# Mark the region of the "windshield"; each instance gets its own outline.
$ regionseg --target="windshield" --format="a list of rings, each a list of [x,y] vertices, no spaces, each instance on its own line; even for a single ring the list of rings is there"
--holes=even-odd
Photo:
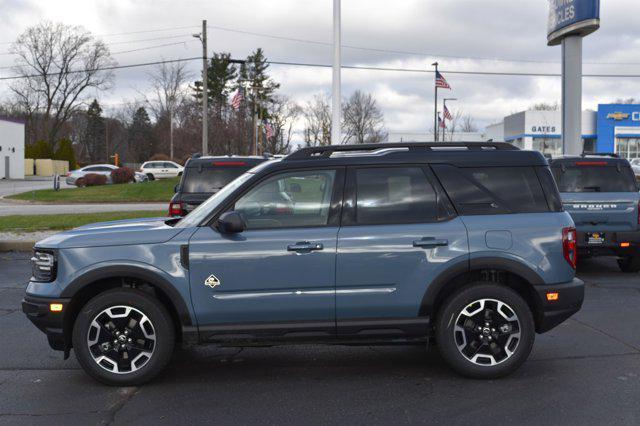
[[[183,179],[181,183],[181,192],[186,193],[213,193],[218,191],[236,178],[250,169],[250,167],[235,167],[225,167],[187,168]]]
[[[209,198],[177,223],[175,227],[184,228],[196,226],[200,224],[200,222],[222,202],[227,198],[227,196],[254,176],[253,173],[244,173]]]
[[[624,166],[619,169],[615,166],[567,166],[563,168],[557,166],[553,168],[553,173],[560,193],[607,192],[633,192],[637,191],[634,175],[630,168]]]

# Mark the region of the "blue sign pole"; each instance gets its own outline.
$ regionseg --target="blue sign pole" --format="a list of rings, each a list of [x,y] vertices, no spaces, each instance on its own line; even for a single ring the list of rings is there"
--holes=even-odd
[[[582,38],[598,29],[600,21],[599,16],[600,4],[599,0],[549,0],[549,16],[547,38],[548,46],[562,44],[562,140],[563,154],[574,155],[583,154],[582,127]]]

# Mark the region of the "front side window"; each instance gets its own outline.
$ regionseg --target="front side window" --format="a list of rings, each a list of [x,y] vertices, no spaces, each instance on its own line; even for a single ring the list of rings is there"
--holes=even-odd
[[[395,167],[379,168],[360,168],[355,170],[356,184],[356,205],[355,220],[358,225],[432,222],[436,220],[437,212],[436,194],[421,167]]]
[[[250,190],[237,201],[234,209],[242,215],[247,229],[259,229],[322,226],[328,225],[329,214],[336,170],[317,170],[315,171],[303,171],[283,173],[266,179]]]
[[[178,168],[175,164],[167,162],[165,162],[164,164],[163,162],[164,168],[169,168],[174,169]]]

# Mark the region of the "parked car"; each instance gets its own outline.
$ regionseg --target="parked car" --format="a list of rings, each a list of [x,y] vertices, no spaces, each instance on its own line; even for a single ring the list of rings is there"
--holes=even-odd
[[[145,174],[149,180],[168,178],[172,178],[180,176],[183,174],[184,167],[177,163],[170,161],[148,161],[142,164],[138,172]]]
[[[76,185],[76,182],[79,178],[84,177],[88,174],[99,174],[107,176],[107,183],[112,184],[111,172],[119,167],[111,164],[97,164],[95,165],[90,165],[68,172],[66,176],[66,183],[69,185]],[[146,175],[135,171],[135,182],[138,183],[147,181],[148,179]]]
[[[618,265],[623,272],[640,272],[640,256],[638,252],[640,245],[640,219],[638,205],[640,197],[635,177],[630,165],[626,159],[603,155],[576,156],[571,156],[554,158],[550,162],[561,196],[565,210],[569,212],[575,222],[577,230],[577,242],[579,256],[587,257],[596,256],[618,256]]]
[[[22,307],[29,319],[46,333],[51,347],[69,354],[71,347],[86,373],[109,385],[139,385],[158,375],[170,361],[175,344],[208,343],[222,346],[273,345],[303,342],[337,344],[427,344],[434,336],[444,360],[457,372],[473,378],[495,378],[511,373],[527,359],[537,334],[551,330],[581,308],[585,285],[575,277],[576,241],[572,218],[564,211],[546,159],[538,152],[519,150],[506,143],[402,143],[304,148],[280,160],[269,160],[241,175],[183,218],[130,220],[87,225],[39,241],[34,248],[32,277]]]
[[[208,156],[191,158],[187,162],[180,182],[175,188],[175,193],[169,204],[169,216],[184,216],[236,178],[255,166],[267,160],[270,157],[246,156]]]

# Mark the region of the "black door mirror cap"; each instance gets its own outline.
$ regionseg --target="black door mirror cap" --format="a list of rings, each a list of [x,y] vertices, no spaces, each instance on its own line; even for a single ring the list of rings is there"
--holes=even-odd
[[[216,227],[220,233],[227,234],[231,234],[240,233],[245,230],[245,225],[243,220],[239,212],[233,211],[229,211],[222,214],[217,221]]]

